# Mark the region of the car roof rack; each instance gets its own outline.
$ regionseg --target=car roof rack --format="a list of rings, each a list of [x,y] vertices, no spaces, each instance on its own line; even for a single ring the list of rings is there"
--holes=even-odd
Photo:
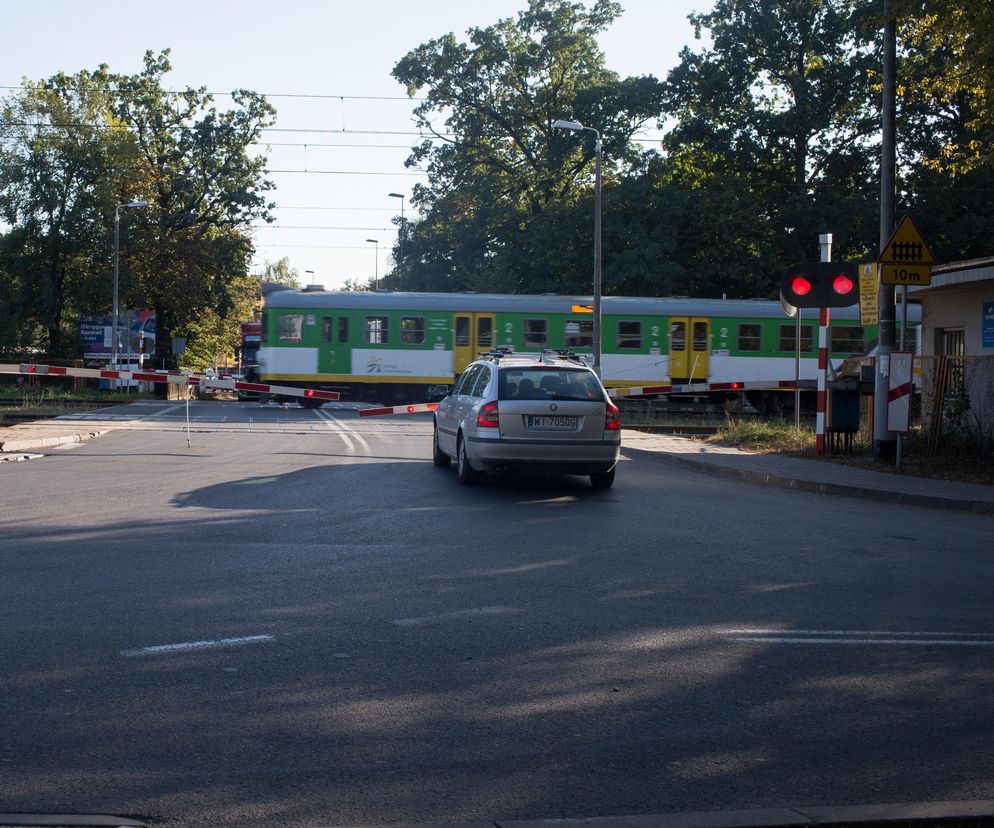
[[[581,357],[576,354],[572,349],[562,348],[564,349],[544,349],[542,352],[542,360],[544,361],[551,357],[569,361],[586,366],[586,364]]]
[[[478,358],[491,360],[497,363],[503,357],[508,356],[512,356],[514,352],[513,346],[507,345],[501,346],[493,346],[489,352],[479,354]]]

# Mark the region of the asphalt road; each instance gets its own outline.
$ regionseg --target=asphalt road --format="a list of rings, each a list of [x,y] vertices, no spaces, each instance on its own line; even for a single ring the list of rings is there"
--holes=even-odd
[[[131,814],[183,826],[303,826],[556,817],[950,799],[994,799],[994,635],[991,519],[800,493],[730,481],[644,458],[622,462],[614,489],[598,493],[582,478],[504,477],[466,488],[430,462],[430,418],[358,419],[354,411],[198,402],[188,449],[178,406],[133,406],[117,412],[123,428],[95,441],[0,469],[0,811]]]

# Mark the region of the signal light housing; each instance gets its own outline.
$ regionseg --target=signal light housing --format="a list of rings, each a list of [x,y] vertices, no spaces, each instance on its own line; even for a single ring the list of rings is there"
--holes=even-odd
[[[839,262],[803,262],[792,265],[782,276],[780,286],[781,296],[786,303],[799,308],[817,308],[848,307],[859,302],[859,293],[857,289],[857,267],[855,263]]]

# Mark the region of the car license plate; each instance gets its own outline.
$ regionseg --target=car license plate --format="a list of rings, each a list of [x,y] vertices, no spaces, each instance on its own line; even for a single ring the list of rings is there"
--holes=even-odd
[[[530,430],[563,431],[576,431],[578,427],[578,417],[574,416],[534,416],[530,415],[526,417],[526,428]]]

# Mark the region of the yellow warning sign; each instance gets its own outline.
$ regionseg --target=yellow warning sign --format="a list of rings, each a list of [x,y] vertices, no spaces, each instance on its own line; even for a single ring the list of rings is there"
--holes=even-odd
[[[876,263],[863,263],[858,266],[859,278],[859,287],[860,325],[877,325],[879,321],[879,300],[877,271],[878,267]]]
[[[931,266],[923,263],[906,263],[902,264],[882,263],[880,266],[881,283],[885,285],[903,286],[929,286],[931,277]]]
[[[571,313],[593,313],[593,305],[577,305],[573,304],[571,308]]]
[[[878,257],[878,262],[883,263],[912,265],[921,264],[930,265],[934,263],[934,256],[924,239],[914,221],[910,215],[906,215],[901,221]]]

